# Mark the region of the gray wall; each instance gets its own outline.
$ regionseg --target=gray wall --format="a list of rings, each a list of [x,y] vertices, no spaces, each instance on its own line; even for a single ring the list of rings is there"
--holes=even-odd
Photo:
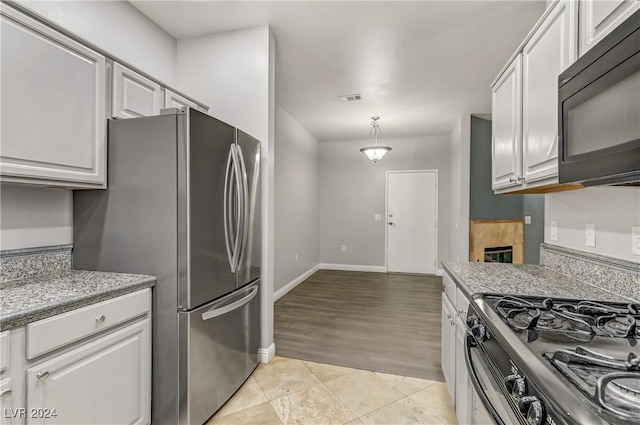
[[[318,141],[285,110],[278,106],[275,115],[275,194],[275,267],[274,291],[279,290],[288,283],[319,263],[319,250],[318,229],[319,223],[318,200]]]
[[[508,194],[504,195],[495,195],[491,187],[492,183],[491,169],[492,157],[491,147],[492,125],[491,121],[471,116],[471,153],[470,176],[470,220],[509,219],[523,219],[523,195]]]
[[[532,219],[532,224],[525,224],[525,236],[524,259],[525,263],[534,264],[539,264],[539,248],[544,236],[544,195],[535,195],[531,194],[523,195],[511,194],[495,195],[491,188],[491,121],[471,116],[471,153],[470,176],[470,220],[509,219],[522,219],[526,215],[530,215]]]
[[[385,266],[385,221],[374,221],[374,214],[385,214],[385,181],[386,171],[403,170],[421,170],[438,169],[438,222],[438,245],[439,261],[448,260],[450,200],[450,137],[446,134],[440,135],[387,139],[387,143],[394,149],[376,166],[358,150],[363,146],[363,140],[327,142],[320,143],[320,185],[319,192],[320,220],[320,263],[377,266]],[[339,251],[342,244],[348,245],[346,254]]]

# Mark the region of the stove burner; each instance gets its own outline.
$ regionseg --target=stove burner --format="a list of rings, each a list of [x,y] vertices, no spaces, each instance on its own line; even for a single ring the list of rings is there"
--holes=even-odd
[[[640,418],[640,357],[632,351],[628,356],[627,360],[619,359],[579,346],[572,350],[559,350],[553,353],[545,353],[544,357],[549,359],[554,366],[586,395],[604,409],[618,416],[636,421]]]
[[[557,317],[553,313],[547,312],[542,312],[538,320],[537,325],[540,328],[546,328],[557,329],[561,328],[563,324],[562,319]]]
[[[559,303],[549,298],[536,301],[510,296],[506,296],[496,300],[493,305],[511,327],[517,331],[551,331],[560,332],[565,336],[575,340],[585,342],[590,340],[597,335],[601,336],[640,339],[640,306],[629,304],[608,304],[591,301],[583,301],[579,302],[563,301]],[[543,334],[535,333],[535,338]]]

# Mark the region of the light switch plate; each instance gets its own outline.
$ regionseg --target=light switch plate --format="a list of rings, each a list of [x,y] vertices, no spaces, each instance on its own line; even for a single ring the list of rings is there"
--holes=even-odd
[[[531,221],[531,216],[529,215],[525,215],[524,218],[524,223],[527,224],[531,224],[532,220]]]
[[[596,245],[596,235],[595,224],[586,224],[585,229],[585,242],[586,246],[591,247],[595,247]]]
[[[557,241],[558,239],[558,225],[557,221],[551,221],[550,224],[550,240],[553,241]]]
[[[640,226],[632,226],[632,254],[640,256]]]
[[[374,214],[374,220],[377,221],[382,221],[382,214]]]
[[[343,244],[342,246],[341,244],[341,252],[347,252],[347,246]]]

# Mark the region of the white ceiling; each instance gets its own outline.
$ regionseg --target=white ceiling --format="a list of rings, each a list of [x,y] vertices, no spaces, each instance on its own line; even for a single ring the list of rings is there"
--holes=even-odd
[[[177,39],[266,24],[270,25],[276,36],[276,102],[291,114],[320,141],[364,139],[369,131],[370,115],[381,115],[380,126],[386,138],[449,132],[459,115],[465,113],[491,113],[491,103],[489,85],[543,12],[545,0],[531,1],[376,1],[372,2],[320,1],[249,2],[237,1],[132,1],[133,5]],[[343,102],[337,96],[361,92],[364,100],[357,102]]]

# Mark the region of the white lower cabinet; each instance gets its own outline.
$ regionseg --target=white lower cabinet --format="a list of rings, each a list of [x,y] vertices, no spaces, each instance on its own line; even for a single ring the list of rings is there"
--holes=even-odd
[[[145,425],[151,423],[151,288],[138,291],[9,330],[10,348],[2,350],[3,358],[8,350],[11,363],[0,372],[0,423],[13,425],[38,424],[128,424]],[[87,328],[87,318],[94,323],[92,329]],[[4,349],[7,344],[6,337],[2,339]]]
[[[26,374],[28,424],[146,424],[150,422],[150,350],[150,319],[145,319],[134,324],[65,353],[59,355],[27,369]]]
[[[466,365],[466,349],[465,344],[467,332],[466,317],[469,305],[469,300],[455,285],[450,277],[445,274],[443,281],[454,285],[454,290],[448,293],[454,292],[455,306],[445,292],[442,296],[441,350],[442,357],[441,362],[443,373],[448,389],[455,407],[457,420],[460,425],[471,423],[472,413],[472,395],[471,384]],[[480,425],[484,422],[474,422]]]
[[[441,364],[443,373],[451,399],[455,402],[455,374],[456,370],[455,355],[456,331],[455,312],[455,308],[445,293],[443,291],[442,298],[441,337],[442,335],[441,352]]]

